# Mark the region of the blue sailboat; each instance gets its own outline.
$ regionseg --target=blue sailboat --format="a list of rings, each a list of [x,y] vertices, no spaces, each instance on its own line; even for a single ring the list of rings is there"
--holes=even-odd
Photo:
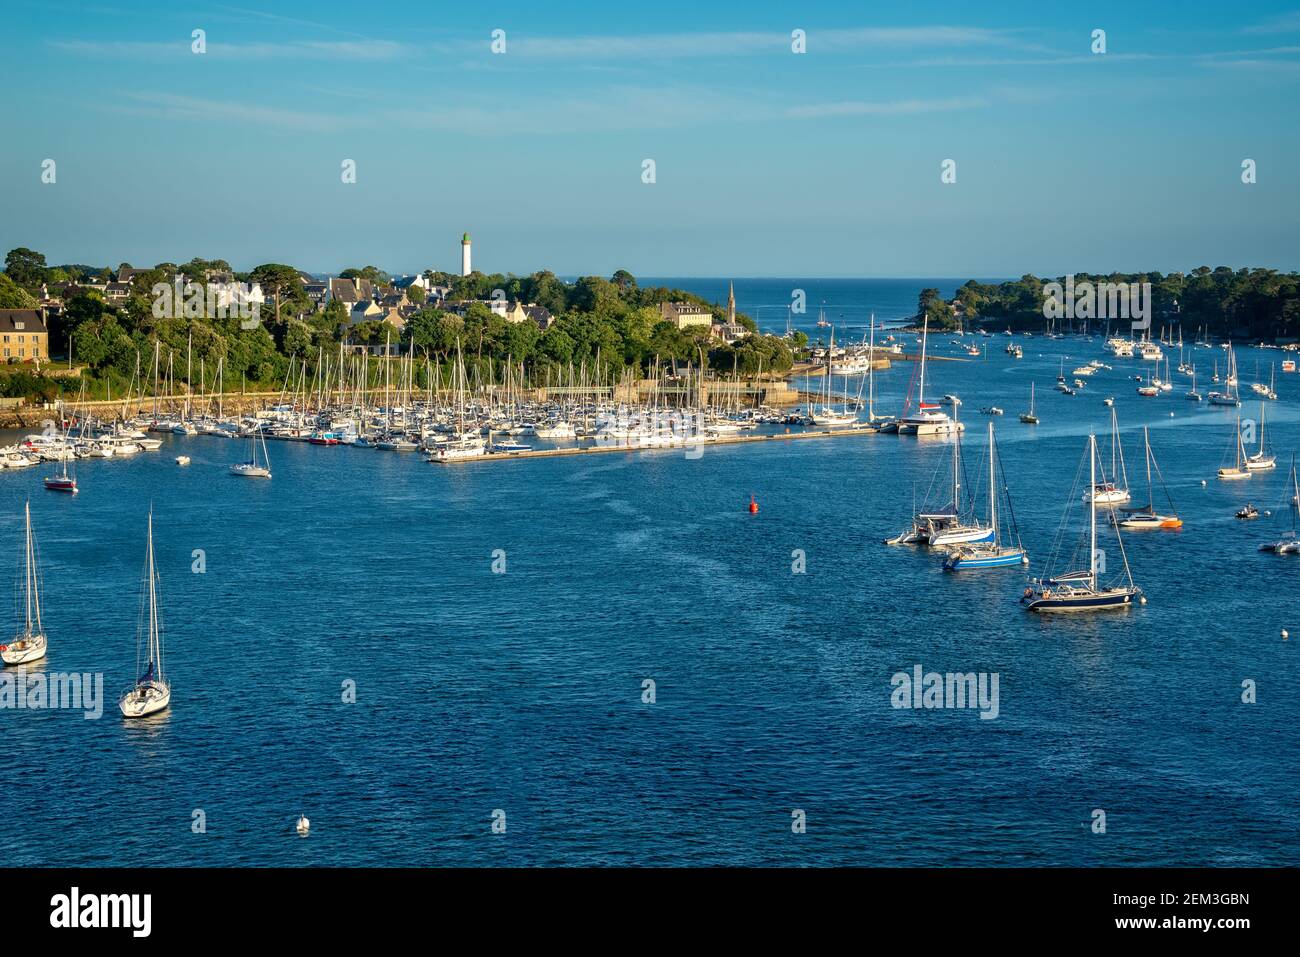
[[[993,422],[988,424],[989,438],[989,524],[991,535],[990,540],[972,542],[956,545],[945,560],[943,568],[952,571],[1017,566],[1029,563],[1027,555],[1020,542],[1013,515],[1009,536],[1015,544],[1005,544],[1002,538],[999,520],[997,502],[999,485]],[[1008,493],[1008,512],[1010,502]],[[1005,489],[1005,478],[1002,484]]]

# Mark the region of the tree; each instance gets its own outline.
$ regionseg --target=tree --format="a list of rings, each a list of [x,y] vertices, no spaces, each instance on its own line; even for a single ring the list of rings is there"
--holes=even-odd
[[[35,308],[38,304],[35,298],[15,282],[5,273],[0,273],[0,308],[9,309],[26,309]]]
[[[29,291],[35,291],[45,282],[47,273],[45,255],[23,247],[19,247],[9,251],[5,260],[5,272],[13,282]]]
[[[298,270],[293,267],[281,264],[268,263],[258,266],[250,274],[251,281],[258,283],[263,293],[273,299],[275,306],[275,323],[280,324],[282,300],[289,299],[299,304],[308,303]],[[296,312],[306,312],[307,308],[297,308]]]

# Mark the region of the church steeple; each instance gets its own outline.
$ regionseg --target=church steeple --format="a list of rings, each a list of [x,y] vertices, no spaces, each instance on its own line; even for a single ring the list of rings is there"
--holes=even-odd
[[[735,307],[734,282],[729,282],[729,294],[727,308],[727,322],[730,326],[735,323]]]

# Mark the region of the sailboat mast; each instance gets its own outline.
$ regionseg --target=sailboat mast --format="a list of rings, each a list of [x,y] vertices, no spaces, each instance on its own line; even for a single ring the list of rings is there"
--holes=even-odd
[[[928,313],[923,323],[922,349],[919,376],[918,411],[924,402],[924,393],[926,354],[928,335]]]
[[[1152,479],[1151,464],[1152,455],[1149,443],[1149,434],[1148,427],[1144,425],[1144,437],[1146,468],[1148,483],[1148,493],[1149,504],[1154,510],[1154,503]]]
[[[1089,435],[1090,444],[1089,448],[1090,462],[1090,487],[1093,491],[1089,497],[1090,501],[1090,583],[1093,590],[1097,590],[1096,555],[1096,439],[1095,434]]]
[[[999,541],[996,511],[995,454],[994,429],[992,420],[988,423],[989,441],[989,464],[990,510],[989,514],[990,526],[993,530],[995,543]]]
[[[25,556],[26,566],[26,635],[32,635],[33,586],[34,582],[33,557],[32,539],[30,517],[30,505],[28,501],[25,505],[26,531],[26,552]]]
[[[150,511],[148,521],[147,564],[149,583],[150,619],[149,626],[149,659],[156,664],[156,672],[160,678],[162,673],[160,656],[160,649],[158,645],[154,550],[152,536],[152,513]]]
[[[874,407],[874,313],[870,313],[870,322],[868,362],[868,387],[869,391],[868,410],[869,421],[875,420]]]

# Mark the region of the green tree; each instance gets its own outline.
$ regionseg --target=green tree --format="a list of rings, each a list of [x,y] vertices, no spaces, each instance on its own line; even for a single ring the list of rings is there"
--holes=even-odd
[[[47,272],[45,255],[21,246],[9,251],[5,260],[5,272],[13,282],[31,292],[37,291],[46,279]]]

